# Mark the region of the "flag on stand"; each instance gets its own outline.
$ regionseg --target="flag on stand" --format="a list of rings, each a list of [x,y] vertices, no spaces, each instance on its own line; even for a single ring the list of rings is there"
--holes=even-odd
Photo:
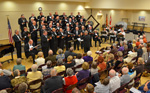
[[[12,32],[10,23],[9,18],[7,18],[8,26],[8,32],[9,42],[12,43],[13,43]]]
[[[106,14],[106,26],[108,26],[108,14]]]
[[[110,14],[110,20],[109,25],[111,30],[111,25],[112,19]]]

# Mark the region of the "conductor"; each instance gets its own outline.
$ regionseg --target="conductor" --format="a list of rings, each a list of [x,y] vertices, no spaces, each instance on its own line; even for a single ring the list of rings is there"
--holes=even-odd
[[[90,50],[90,35],[88,35],[88,31],[85,31],[84,34],[83,38],[82,36],[83,42],[84,51],[85,53]],[[81,34],[82,34],[82,33],[81,32]]]

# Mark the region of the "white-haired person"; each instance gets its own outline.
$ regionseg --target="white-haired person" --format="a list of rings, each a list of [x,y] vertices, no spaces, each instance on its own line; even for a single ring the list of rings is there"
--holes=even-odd
[[[22,83],[20,83],[18,87],[18,92],[21,93],[29,93],[27,92],[26,92],[28,88],[28,85],[24,82]]]
[[[56,60],[61,59],[65,59],[65,55],[63,54],[63,50],[62,49],[58,49],[58,55],[56,56]]]
[[[83,57],[83,58],[85,62],[93,61],[93,57],[91,57],[92,53],[91,51],[88,51],[87,54],[88,55]]]
[[[110,85],[110,93],[114,92],[114,91],[120,87],[120,79],[117,75],[116,77],[116,71],[113,69],[112,68],[109,72],[110,79],[109,83]]]
[[[122,70],[122,74],[124,74],[120,77],[120,81],[122,82],[120,82],[121,86],[127,83],[131,80],[129,73],[128,75],[129,69],[127,67],[123,67]]]
[[[74,67],[75,67],[84,63],[84,61],[82,57],[82,54],[80,52],[78,55],[77,53],[77,58],[75,59],[75,63]],[[81,68],[76,68],[75,71],[79,71],[83,69]]]
[[[38,52],[38,58],[34,61],[38,64],[36,65],[39,66],[43,64],[45,64],[45,60],[43,56],[43,52]]]
[[[52,68],[52,63],[49,59],[46,64],[47,65],[42,67],[42,71],[43,77],[50,75],[50,72],[53,67]]]
[[[6,75],[5,77],[2,69],[0,69],[0,90],[8,88],[11,88],[11,84],[10,80]]]
[[[71,68],[67,68],[66,73],[67,75],[68,76],[63,78],[64,84],[64,91],[67,93],[71,93],[73,91],[71,90],[67,90],[67,92],[66,90],[68,86],[75,84],[78,82],[76,75],[74,75],[74,73],[72,69]]]
[[[28,72],[27,77],[27,82],[28,84],[32,81],[39,79],[43,79],[43,75],[42,75],[41,71],[37,71],[38,67],[36,64],[33,64],[31,68],[32,70],[32,72]],[[37,83],[39,84],[31,85],[30,87],[31,89],[35,89],[39,87],[41,84],[42,83]]]
[[[139,41],[142,45],[144,43],[143,40],[143,36],[140,36]]]

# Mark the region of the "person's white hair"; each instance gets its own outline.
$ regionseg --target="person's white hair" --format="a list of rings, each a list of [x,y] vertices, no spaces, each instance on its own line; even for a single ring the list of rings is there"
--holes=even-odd
[[[88,56],[91,56],[92,54],[91,50],[90,52],[89,50],[87,53]]]
[[[123,44],[127,44],[127,40],[122,41],[125,43]]]
[[[123,75],[124,74],[128,74],[129,70],[127,67],[123,67],[122,70]]]
[[[113,69],[112,68],[109,72],[109,74],[112,78],[113,77],[116,75],[116,71]]]
[[[32,70],[32,72],[36,72],[38,68],[37,64],[33,64],[31,68]]]
[[[50,71],[51,76],[56,76],[57,74],[57,70],[55,69],[51,69],[51,73]]]
[[[140,36],[140,39],[143,39],[143,36]]]
[[[72,76],[74,73],[72,69],[73,68],[67,68],[66,72],[67,76]]]

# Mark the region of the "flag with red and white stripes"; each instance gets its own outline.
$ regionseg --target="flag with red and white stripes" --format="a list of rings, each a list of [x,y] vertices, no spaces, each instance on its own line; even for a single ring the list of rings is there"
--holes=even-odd
[[[108,14],[106,14],[106,26],[108,26]]]
[[[109,25],[111,30],[111,25],[112,19],[110,14],[110,20]]]
[[[8,32],[9,42],[12,43],[13,43],[12,32],[11,26],[10,23],[9,18],[7,18],[8,26]]]

